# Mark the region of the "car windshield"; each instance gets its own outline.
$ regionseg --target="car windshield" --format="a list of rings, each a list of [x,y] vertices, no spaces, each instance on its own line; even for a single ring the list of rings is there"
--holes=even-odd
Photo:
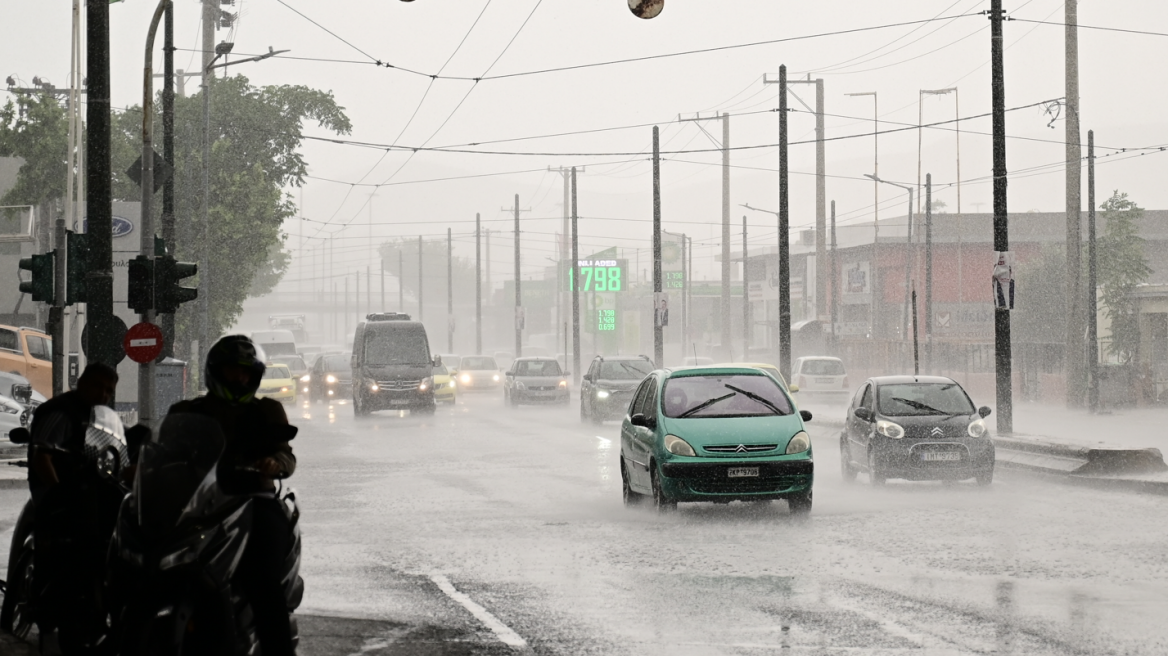
[[[365,342],[365,365],[429,364],[431,359],[425,333],[419,330],[367,330]]]
[[[470,356],[463,357],[460,364],[462,370],[496,370],[498,367],[494,358],[485,356]]]
[[[324,356],[324,370],[327,372],[339,372],[349,370],[350,366],[349,358],[341,355],[331,355],[329,356]]]
[[[558,362],[551,360],[537,360],[533,361],[519,361],[516,365],[516,375],[521,376],[558,376],[562,375],[562,371]]]
[[[684,376],[672,378],[667,381],[663,393],[663,408],[666,416],[675,418],[696,417],[732,417],[776,415],[790,415],[793,410],[786,396],[771,377],[759,374],[713,374],[700,376]]]
[[[264,379],[287,379],[291,378],[290,370],[287,366],[281,365],[271,365],[266,368],[262,377]]]
[[[449,375],[449,371],[446,366],[440,365],[433,367],[432,371],[432,375],[442,376]]]
[[[640,360],[621,361],[605,361],[601,363],[598,378],[605,380],[641,380],[651,372],[653,366],[648,362]]]
[[[845,371],[842,364],[839,360],[829,359],[817,360],[807,360],[803,362],[800,372],[805,375],[816,376],[833,376],[844,375]]]
[[[967,415],[974,413],[974,407],[965,391],[956,383],[912,383],[902,384],[881,385],[877,387],[878,411],[885,416]]]
[[[280,357],[272,358],[273,361],[287,366],[291,370],[299,371],[307,369],[307,367],[303,359],[299,356],[284,356]]]

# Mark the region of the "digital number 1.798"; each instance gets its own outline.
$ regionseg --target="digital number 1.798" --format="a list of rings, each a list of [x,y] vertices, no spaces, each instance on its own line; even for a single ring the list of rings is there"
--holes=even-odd
[[[580,267],[580,273],[582,281],[581,291],[588,292],[616,292],[622,290],[621,267],[606,267],[598,266],[596,267]],[[569,268],[569,290],[573,289],[574,278],[572,270]]]

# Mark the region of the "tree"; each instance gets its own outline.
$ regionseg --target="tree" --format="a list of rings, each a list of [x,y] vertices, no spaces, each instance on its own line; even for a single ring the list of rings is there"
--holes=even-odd
[[[11,98],[0,111],[0,156],[22,158],[24,162],[19,171],[15,186],[0,201],[0,205],[38,205],[43,216],[47,216],[46,211],[51,204],[65,195],[67,174],[68,122],[65,109],[52,94],[45,93],[18,94],[13,102]]]
[[[300,149],[304,121],[312,121],[335,134],[349,134],[351,123],[331,93],[298,86],[253,87],[243,75],[214,80],[211,86],[211,136],[209,228],[204,239],[202,220],[202,95],[175,99],[175,129],[176,255],[180,260],[197,261],[205,248],[210,271],[209,332],[213,338],[235,323],[246,298],[270,292],[286,271],[290,258],[283,248],[282,223],[295,215],[295,206],[284,188],[302,185],[308,168]],[[142,192],[124,173],[141,153],[141,108],[133,107],[115,116],[112,150],[115,199],[139,200]],[[190,303],[178,314],[179,350],[193,338],[200,317]],[[161,118],[156,111],[155,142],[161,144]],[[160,220],[161,200],[155,203],[155,222]]]
[[[1144,253],[1144,239],[1138,235],[1138,223],[1143,217],[1143,209],[1130,200],[1127,194],[1117,191],[1100,206],[1105,233],[1097,242],[1097,279],[1103,308],[1110,320],[1112,340],[1108,351],[1125,362],[1130,361],[1138,351],[1139,340],[1138,323],[1138,305],[1130,294],[1149,277],[1151,271]]]
[[[423,292],[431,304],[439,300],[444,312],[446,305],[447,281],[447,243],[445,236],[438,238],[423,238]],[[400,256],[403,270],[402,287],[417,296],[418,290],[418,238],[401,237],[382,243],[378,251],[387,273],[396,277],[398,273],[398,262]],[[452,263],[454,302],[459,305],[473,304],[475,297],[475,265],[473,260],[455,256]]]

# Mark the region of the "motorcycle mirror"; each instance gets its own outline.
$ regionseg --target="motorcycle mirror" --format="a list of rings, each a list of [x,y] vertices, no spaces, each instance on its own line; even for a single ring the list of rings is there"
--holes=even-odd
[[[628,0],[629,10],[636,16],[643,19],[652,19],[661,13],[664,4],[664,0]]]
[[[29,430],[23,427],[18,427],[11,430],[8,435],[10,441],[14,444],[29,444],[31,437]]]

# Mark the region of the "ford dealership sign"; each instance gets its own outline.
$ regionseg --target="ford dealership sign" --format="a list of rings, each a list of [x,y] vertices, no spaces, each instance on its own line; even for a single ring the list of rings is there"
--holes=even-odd
[[[130,235],[134,229],[134,225],[132,221],[126,218],[118,216],[111,217],[112,229],[112,237],[117,238]],[[88,233],[88,223],[87,218],[82,220],[82,232]]]

